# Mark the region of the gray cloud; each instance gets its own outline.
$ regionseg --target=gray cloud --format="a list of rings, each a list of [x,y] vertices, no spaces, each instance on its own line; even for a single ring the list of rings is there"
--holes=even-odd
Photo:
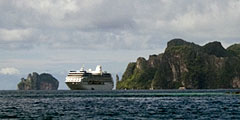
[[[239,39],[240,25],[240,1],[234,0],[225,1],[213,0],[211,1],[207,0],[189,1],[185,0],[175,1],[168,0],[154,1],[118,1],[104,0],[90,1],[84,0],[80,1],[74,0],[65,0],[61,1],[51,0],[38,0],[34,1],[22,0],[20,1],[12,0],[0,2],[0,12],[1,16],[0,21],[0,47],[6,49],[32,48],[41,47],[47,48],[86,49],[155,49],[161,47],[169,40],[176,37],[180,37],[198,43],[206,43],[207,41],[218,40],[224,42],[222,43],[230,44]]]
[[[9,75],[20,74],[20,71],[17,69],[13,67],[8,67],[0,69],[0,74]]]

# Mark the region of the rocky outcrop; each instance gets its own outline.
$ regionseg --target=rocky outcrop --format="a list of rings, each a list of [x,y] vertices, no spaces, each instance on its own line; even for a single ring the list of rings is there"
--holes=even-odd
[[[18,89],[21,90],[57,90],[59,85],[59,84],[58,80],[51,75],[47,73],[43,73],[39,75],[38,73],[34,72],[33,73],[28,75],[27,79],[22,78],[20,83],[18,85]]]
[[[167,47],[164,53],[157,55],[150,55],[148,60],[142,57],[138,58],[136,62],[129,63],[128,67],[123,75],[122,80],[117,83],[117,89],[176,89],[180,88],[195,89],[206,89],[229,88],[240,88],[240,78],[239,80],[240,72],[240,50],[240,46],[236,45],[229,47],[231,48],[226,49],[222,46],[220,42],[212,42],[202,46],[179,39],[174,39],[168,42]]]
[[[240,57],[240,44],[233,44],[235,45],[231,45],[231,46],[227,48],[228,52],[229,52],[234,55]]]

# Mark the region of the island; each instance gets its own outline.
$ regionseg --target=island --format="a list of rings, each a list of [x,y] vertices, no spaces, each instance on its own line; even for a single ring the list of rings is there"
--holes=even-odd
[[[39,75],[38,73],[34,72],[31,75],[30,73],[26,79],[22,78],[19,84],[17,85],[19,90],[57,90],[59,85],[59,83],[57,79],[52,76],[52,75],[47,73],[43,73]]]
[[[221,43],[216,41],[205,44],[207,45],[201,46],[191,42],[188,42],[182,39],[174,39],[167,42],[167,47],[163,53],[156,55],[150,55],[148,60],[142,57],[139,57],[136,62],[129,63],[123,75],[121,80],[117,81],[117,89],[229,89],[240,88],[240,44],[235,44],[231,46],[226,49],[221,45]]]

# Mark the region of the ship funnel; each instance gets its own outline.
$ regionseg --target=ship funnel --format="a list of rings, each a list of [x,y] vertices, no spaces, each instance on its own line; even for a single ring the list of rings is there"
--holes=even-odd
[[[102,66],[98,65],[97,64],[96,71],[97,72],[102,73]]]

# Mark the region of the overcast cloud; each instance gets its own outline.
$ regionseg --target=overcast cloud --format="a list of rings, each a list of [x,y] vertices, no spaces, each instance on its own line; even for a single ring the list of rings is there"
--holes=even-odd
[[[26,74],[35,71],[41,71],[58,72],[71,69],[73,67],[87,64],[92,67],[97,64],[103,64],[107,66],[107,69],[116,73],[122,73],[128,62],[133,61],[139,56],[147,56],[151,54],[157,54],[164,51],[167,41],[176,38],[182,38],[188,41],[203,45],[208,42],[217,40],[223,43],[225,48],[232,44],[240,41],[240,0],[146,0],[65,0],[0,0],[0,48],[1,52],[0,69],[6,68],[12,66],[20,69],[22,74]]]
[[[0,74],[9,75],[21,74],[19,73],[21,72],[17,69],[13,67],[6,67],[8,68],[4,68],[0,69]]]
[[[0,2],[0,34],[1,48],[18,49],[42,47],[52,48],[95,49],[156,49],[157,47],[161,47],[161,41],[167,41],[176,37],[181,37],[194,42],[218,40],[228,44],[235,42],[239,37],[240,27],[240,0],[227,0],[207,0],[191,1],[183,0],[173,1],[169,0],[135,1],[126,1],[98,0],[94,1],[84,0],[36,0],[32,1],[26,0],[4,0]]]

